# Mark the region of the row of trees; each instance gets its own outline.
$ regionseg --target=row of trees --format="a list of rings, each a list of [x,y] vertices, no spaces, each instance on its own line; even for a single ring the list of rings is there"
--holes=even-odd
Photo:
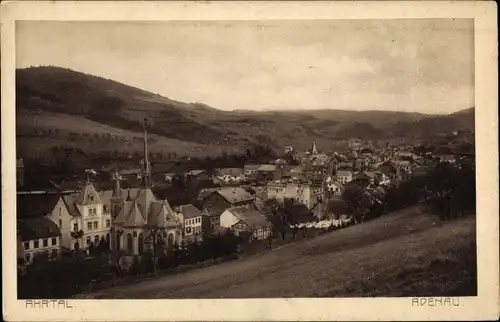
[[[347,212],[351,215],[356,223],[377,217],[385,213],[413,205],[420,202],[425,202],[441,219],[446,220],[462,216],[467,213],[474,212],[476,196],[475,183],[475,165],[471,162],[458,165],[446,163],[438,163],[423,176],[412,177],[397,184],[386,188],[385,193],[371,192],[355,184],[347,186],[341,197],[347,208]]]

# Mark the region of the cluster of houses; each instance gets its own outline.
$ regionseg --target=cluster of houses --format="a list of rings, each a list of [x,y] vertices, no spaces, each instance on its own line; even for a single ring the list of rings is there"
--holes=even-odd
[[[293,166],[280,159],[268,164],[248,164],[241,168],[231,168],[217,169],[212,173],[202,169],[193,169],[181,175],[185,179],[204,181],[211,181],[218,187],[199,190],[197,205],[189,204],[172,206],[167,199],[158,198],[152,190],[152,177],[147,148],[147,135],[145,131],[143,164],[140,169],[115,171],[112,176],[114,183],[113,189],[99,191],[89,178],[82,189],[75,191],[26,191],[17,193],[18,243],[18,257],[30,264],[37,255],[55,259],[64,251],[88,250],[91,246],[103,245],[112,251],[121,251],[130,255],[139,255],[155,247],[160,247],[167,252],[174,247],[201,240],[206,233],[218,233],[231,228],[237,235],[245,233],[253,239],[267,239],[271,234],[271,223],[267,221],[263,205],[267,199],[293,200],[298,212],[308,213],[322,219],[331,215],[346,215],[346,207],[341,204],[341,196],[347,184],[359,184],[375,196],[383,194],[385,187],[410,176],[425,172],[432,159],[424,155],[418,155],[409,149],[389,148],[377,150],[358,144],[341,153],[320,153],[314,142],[310,151],[296,153],[292,147],[285,147],[285,153],[298,160]],[[132,188],[123,188],[121,183],[125,176],[132,176],[140,180],[140,186]],[[434,155],[433,157],[446,162],[457,162],[456,156]],[[178,174],[164,173],[163,178],[168,183]],[[338,202],[339,207],[331,208],[325,207],[328,201]],[[337,214],[331,212],[339,209]]]

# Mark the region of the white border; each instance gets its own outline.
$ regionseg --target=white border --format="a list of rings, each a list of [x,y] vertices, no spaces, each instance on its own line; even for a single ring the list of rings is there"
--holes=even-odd
[[[498,192],[497,49],[496,7],[494,2],[444,2],[392,2],[388,1],[374,2],[162,2],[39,2],[23,1],[3,3],[1,9],[2,107],[1,111],[2,129],[2,206],[3,306],[5,319],[15,321],[31,321],[62,320],[66,321],[129,320],[153,321],[168,320],[219,320],[223,321],[282,320],[454,320],[497,319],[499,312]],[[72,309],[25,309],[25,302],[16,299],[15,213],[15,98],[14,91],[15,59],[15,20],[125,20],[148,21],[175,20],[243,20],[316,19],[391,19],[396,18],[475,18],[475,71],[477,195],[478,291],[478,297],[460,298],[460,307],[413,307],[410,298],[317,299],[179,300],[71,300]]]

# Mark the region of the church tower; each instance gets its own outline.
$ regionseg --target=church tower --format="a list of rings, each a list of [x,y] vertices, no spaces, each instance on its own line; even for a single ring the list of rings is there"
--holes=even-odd
[[[314,154],[318,154],[318,151],[317,150],[315,141],[313,141],[312,150],[311,149],[311,154],[316,155]]]
[[[120,177],[118,169],[116,169],[115,172],[115,188],[114,188],[112,197],[110,201],[111,211],[111,215],[113,219],[117,216],[121,208],[123,201],[122,192],[120,184]]]

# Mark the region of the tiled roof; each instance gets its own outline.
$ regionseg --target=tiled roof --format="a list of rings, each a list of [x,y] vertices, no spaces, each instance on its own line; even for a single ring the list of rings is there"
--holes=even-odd
[[[61,236],[61,232],[57,225],[46,217],[42,217],[38,218],[32,218],[24,219],[18,222],[18,228],[20,236],[23,241],[36,240],[34,239],[47,238]]]
[[[242,188],[238,187],[228,187],[226,188],[222,188],[216,191],[216,193],[220,194],[227,201],[232,204],[245,201],[249,201],[254,199],[252,195],[251,195],[246,191]]]
[[[52,212],[60,197],[60,194],[56,193],[46,193],[42,194],[17,194],[17,217],[24,218],[36,217],[40,217],[44,216],[48,213]]]
[[[81,216],[81,215],[77,207],[76,206],[75,200],[76,196],[75,194],[71,195],[65,195],[63,196],[63,200],[67,208],[70,215],[73,216]]]
[[[274,164],[263,164],[265,165],[261,165],[258,169],[258,171],[271,172],[275,171],[276,169],[276,165]]]
[[[253,208],[249,207],[235,207],[227,210],[230,212],[236,217],[251,227],[270,227],[271,223],[267,221],[264,215],[257,210]]]
[[[179,206],[179,212],[182,213],[184,219],[189,219],[198,217],[202,216],[202,214],[195,206],[191,204],[186,204],[188,205],[183,205]]]

